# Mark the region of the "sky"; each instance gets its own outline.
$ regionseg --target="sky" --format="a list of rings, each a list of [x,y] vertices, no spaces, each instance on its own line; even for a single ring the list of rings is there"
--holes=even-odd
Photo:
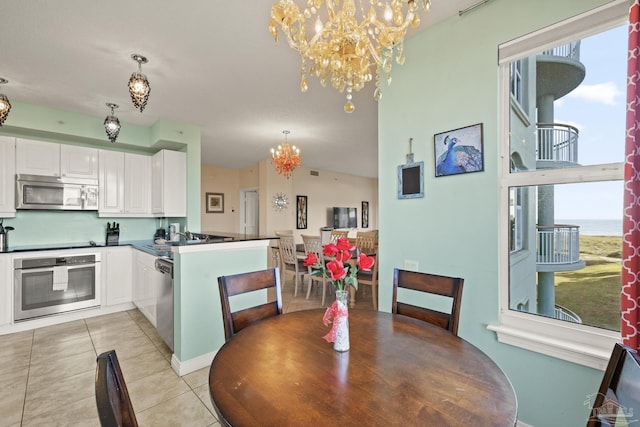
[[[627,25],[581,40],[580,61],[585,65],[586,75],[580,86],[564,97],[555,101],[555,122],[570,124],[579,129],[578,161],[581,165],[620,162],[624,161],[626,91],[627,29]],[[622,181],[607,183],[563,185],[556,186],[555,218],[560,219],[620,219],[622,215],[623,191]]]

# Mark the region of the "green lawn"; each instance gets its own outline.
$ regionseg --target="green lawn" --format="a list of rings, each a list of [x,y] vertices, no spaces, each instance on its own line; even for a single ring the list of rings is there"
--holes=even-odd
[[[584,324],[595,326],[618,331],[620,326],[621,253],[621,246],[622,238],[618,236],[580,236],[581,258],[585,260],[587,265],[584,269],[556,274],[556,304],[572,310],[582,318]]]

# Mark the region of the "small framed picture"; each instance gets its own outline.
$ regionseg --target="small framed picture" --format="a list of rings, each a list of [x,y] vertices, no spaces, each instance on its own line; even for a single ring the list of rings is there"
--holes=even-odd
[[[483,125],[480,123],[474,125],[452,130],[434,135],[435,167],[435,176],[438,177],[484,171],[483,146]]]
[[[368,228],[369,226],[369,202],[367,201],[362,201],[361,206],[361,227],[364,228]]]
[[[224,213],[224,193],[212,193],[206,192],[206,213]]]
[[[307,229],[307,196],[302,195],[298,195],[296,199],[297,223],[297,229]]]

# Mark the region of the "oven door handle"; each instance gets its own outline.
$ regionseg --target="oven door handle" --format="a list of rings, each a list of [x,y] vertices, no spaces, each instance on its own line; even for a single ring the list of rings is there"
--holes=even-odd
[[[54,271],[52,267],[46,267],[42,268],[37,268],[17,269],[15,270],[17,274],[36,273],[45,272],[49,272],[53,273],[53,271]]]

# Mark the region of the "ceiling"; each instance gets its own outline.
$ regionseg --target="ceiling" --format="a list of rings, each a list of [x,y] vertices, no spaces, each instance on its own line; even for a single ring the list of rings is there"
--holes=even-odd
[[[127,123],[149,126],[161,119],[189,123],[201,128],[202,164],[234,168],[248,167],[269,156],[270,148],[284,140],[283,129],[290,130],[289,142],[301,148],[304,166],[368,177],[377,177],[377,104],[373,99],[373,84],[354,95],[355,112],[347,114],[342,110],[346,98],[331,87],[323,88],[315,78],[309,78],[309,92],[300,93],[300,60],[296,52],[289,48],[284,37],[276,44],[268,31],[272,0],[233,1],[193,0],[172,1],[142,0],[111,0],[107,2],[80,0],[2,1],[0,8],[0,76],[10,81],[0,89],[11,100],[95,116],[102,122],[109,112],[105,102],[120,104],[116,114],[125,127]],[[138,65],[129,57],[135,52],[150,59],[142,68],[150,81],[151,93],[144,113],[135,110],[128,95],[127,81]],[[479,2],[475,0],[432,0],[431,13],[421,13],[422,29]],[[11,115],[5,124],[10,125]]]

